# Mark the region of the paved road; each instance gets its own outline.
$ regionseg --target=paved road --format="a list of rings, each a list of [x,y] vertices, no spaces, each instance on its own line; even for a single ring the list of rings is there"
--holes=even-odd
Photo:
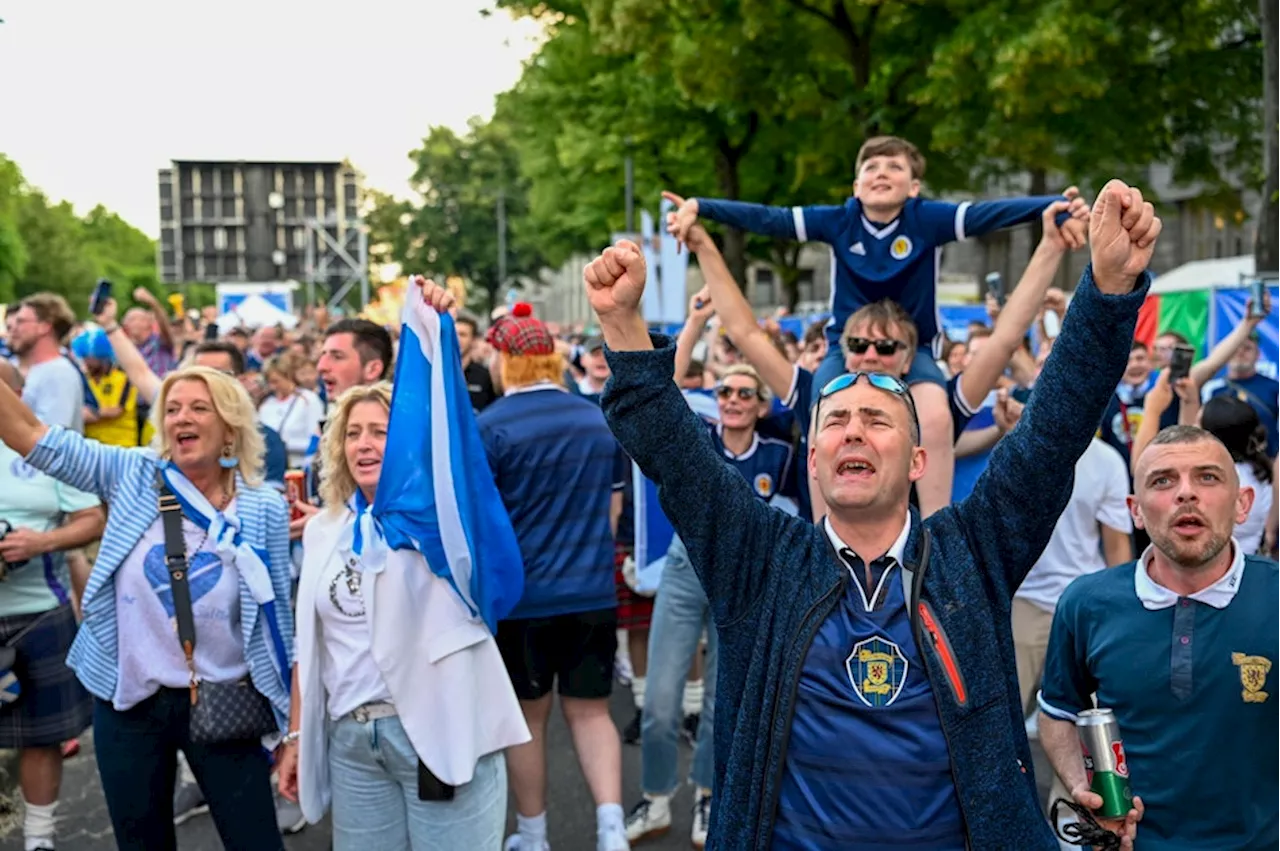
[[[549,735],[549,838],[555,851],[592,851],[595,847],[595,807],[577,765],[570,737],[561,719],[554,718]],[[93,758],[92,737],[83,738],[83,753],[66,763],[59,823],[59,851],[109,851],[115,847]],[[645,843],[638,848],[654,851],[688,850],[692,799],[687,787],[678,794],[673,813],[672,831],[665,837]],[[198,817],[177,828],[180,851],[219,851],[222,847],[208,815]],[[285,844],[288,851],[322,851],[331,847],[328,822],[309,827],[297,836],[287,838]],[[623,746],[624,805],[626,809],[639,798],[640,748]],[[0,851],[22,851],[20,816],[13,809],[0,804]],[[616,688],[612,712],[620,728],[631,719],[630,694]],[[1042,795],[1047,792],[1048,767],[1035,743],[1037,777],[1042,779]],[[681,776],[687,774],[690,748],[681,746]],[[508,818],[514,830],[514,814]]]

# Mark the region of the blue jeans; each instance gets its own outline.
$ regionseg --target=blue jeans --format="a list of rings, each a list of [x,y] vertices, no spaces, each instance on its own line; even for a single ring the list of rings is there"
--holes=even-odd
[[[691,781],[699,787],[712,788],[714,769],[713,738],[717,651],[717,638],[706,595],[690,563],[686,549],[679,537],[674,537],[668,552],[650,626],[645,704],[642,714],[642,791],[651,795],[669,795],[676,790],[679,729],[683,719],[683,693],[688,671],[705,626],[708,633],[708,648],[705,662],[704,695],[690,775]]]
[[[495,851],[501,847],[506,819],[507,791],[506,765],[502,753],[487,754],[478,761],[472,781],[458,788],[452,801],[420,801],[418,797],[418,758],[398,717],[392,716],[362,723],[348,717],[333,723],[329,735],[329,763],[332,798],[333,851],[374,851],[380,849]],[[442,728],[438,735],[449,735]]]
[[[116,711],[108,701],[94,700],[94,736],[98,768],[117,847],[126,851],[174,851],[176,846],[173,805],[177,751],[182,750],[205,798],[221,840],[228,851],[284,851],[276,820],[268,754],[257,740],[211,744],[192,744],[189,737],[190,696],[186,689],[161,689],[158,693],[125,712]]]

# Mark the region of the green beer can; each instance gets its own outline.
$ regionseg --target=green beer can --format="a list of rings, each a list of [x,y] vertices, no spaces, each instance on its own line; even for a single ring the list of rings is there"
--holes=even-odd
[[[1094,814],[1100,818],[1123,819],[1132,808],[1133,796],[1129,780],[1129,770],[1118,724],[1111,709],[1099,708],[1078,712],[1076,723],[1092,791],[1101,797],[1103,804]]]

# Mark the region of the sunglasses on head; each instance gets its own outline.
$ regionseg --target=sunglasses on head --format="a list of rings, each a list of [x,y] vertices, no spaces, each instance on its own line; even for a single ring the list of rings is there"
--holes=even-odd
[[[879,357],[890,357],[903,349],[907,348],[906,344],[901,341],[890,339],[871,339],[851,336],[846,339],[846,345],[851,352],[858,355],[864,355],[870,347],[874,347]]]
[[[736,392],[738,399],[744,401],[750,401],[754,399],[759,395],[755,387],[740,387],[736,388],[725,385],[721,385],[716,388],[716,394],[719,399],[728,399]]]
[[[866,378],[868,383],[875,388],[891,393],[903,399],[918,433],[918,415],[914,401],[909,388],[902,380],[894,376],[882,373],[871,373],[858,371],[841,375],[828,382],[822,389],[819,396],[819,402],[834,394],[854,386],[860,378]]]

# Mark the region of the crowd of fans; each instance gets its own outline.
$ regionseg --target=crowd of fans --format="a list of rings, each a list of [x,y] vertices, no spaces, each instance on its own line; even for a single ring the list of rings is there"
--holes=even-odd
[[[693,745],[691,843],[706,844],[721,783],[715,753],[745,746],[737,692],[717,711],[718,625],[743,615],[743,601],[718,598],[705,570],[727,551],[699,526],[673,538],[656,596],[636,579],[633,464],[616,439],[619,400],[606,418],[613,341],[540,320],[522,303],[481,318],[459,311],[446,291],[414,278],[411,296],[424,310],[457,316],[439,332],[453,335],[482,450],[523,563],[523,590],[491,630],[476,622],[463,581],[434,564],[419,577],[389,556],[375,508],[383,471],[421,459],[384,457],[396,394],[428,391],[393,384],[402,331],[310,308],[293,329],[220,327],[211,311],[174,316],[145,288],[122,315],[111,299],[86,323],[57,295],[42,292],[7,307],[0,377],[0,646],[18,650],[11,676],[21,690],[0,700],[0,747],[19,749],[27,851],[52,850],[62,762],[90,724],[116,839],[121,848],[174,848],[173,824],[209,811],[227,848],[267,849],[331,811],[336,848],[502,847],[509,786],[518,818],[506,851],[547,848],[546,730],[555,691],[597,808],[597,848],[618,851],[671,829],[680,739]],[[700,216],[794,238],[838,238],[837,207],[786,211],[684,198],[669,227],[696,256],[707,286],[693,296],[668,368],[701,432],[648,438],[710,444],[758,503],[820,526],[831,502],[811,459],[825,425],[810,417],[815,404],[867,380],[909,402],[916,442],[928,452],[928,469],[907,484],[913,517],[926,518],[988,491],[1000,453],[1047,451],[1004,447],[1036,392],[1070,307],[1051,283],[1064,257],[1083,246],[1088,210],[1074,193],[977,210],[969,234],[1039,217],[1044,235],[1019,284],[961,339],[942,339],[908,298],[861,298],[797,337],[754,315]],[[1277,382],[1260,374],[1257,329],[1268,303],[1179,376],[1169,369],[1179,335],[1132,343],[1126,369],[1071,476],[1065,507],[1008,605],[1021,716],[1029,733],[1105,685],[1082,686],[1078,660],[1053,643],[1056,610],[1074,579],[1140,558],[1159,533],[1135,526],[1147,472],[1143,452],[1170,440],[1161,428],[1198,426],[1220,441],[1249,500],[1238,505],[1233,552],[1276,557]],[[803,768],[791,766],[772,828],[776,847],[820,847],[811,798],[834,794]],[[197,734],[197,707],[216,699],[221,682],[258,694],[276,736]],[[897,233],[876,233],[863,203],[864,259],[877,235],[891,258],[965,235],[965,209],[922,213]],[[895,592],[884,560],[857,557],[826,525],[867,614]],[[923,170],[909,149],[882,144],[864,150],[868,198]],[[642,799],[623,802],[620,741],[642,748]],[[1158,836],[1180,804],[1135,775]],[[795,731],[788,759],[821,761],[822,731]],[[615,684],[630,688],[636,712],[620,732],[608,712]],[[420,602],[431,630],[393,615],[393,600]],[[935,825],[961,825],[961,811],[938,795]],[[183,514],[177,543],[164,524],[165,498]],[[913,759],[887,745],[875,757],[894,771]],[[669,478],[668,467],[637,457],[647,475]],[[729,649],[738,668],[744,641],[735,625]],[[852,460],[847,474],[876,473],[872,461]],[[801,687],[801,714],[821,699]],[[183,640],[185,610],[199,641]],[[663,478],[663,493],[687,493]]]

